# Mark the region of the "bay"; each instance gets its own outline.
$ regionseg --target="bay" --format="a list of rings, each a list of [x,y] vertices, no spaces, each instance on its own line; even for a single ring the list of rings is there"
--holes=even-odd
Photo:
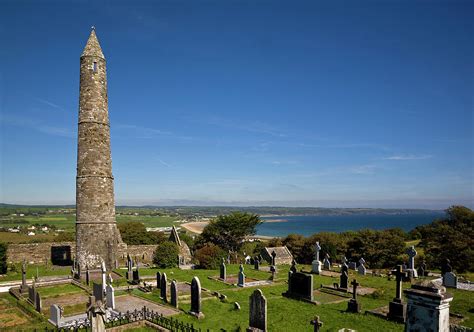
[[[299,234],[307,236],[320,232],[335,232],[339,233],[347,231],[352,231],[369,228],[370,229],[380,230],[392,228],[400,228],[407,232],[419,225],[431,223],[434,220],[444,217],[444,212],[432,212],[434,213],[412,214],[382,215],[363,215],[359,214],[349,215],[332,215],[326,216],[322,215],[314,216],[287,216],[261,217],[265,222],[257,226],[257,235],[283,237],[289,234]]]

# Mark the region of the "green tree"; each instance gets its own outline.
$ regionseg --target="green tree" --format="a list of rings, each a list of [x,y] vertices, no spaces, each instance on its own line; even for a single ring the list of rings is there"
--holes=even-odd
[[[147,245],[158,244],[168,239],[162,232],[147,232],[144,224],[140,222],[125,222],[120,224],[119,222],[118,227],[120,231],[122,239],[126,244],[131,245]]]
[[[198,240],[198,247],[202,247],[204,244],[209,243],[215,244],[225,250],[237,251],[241,246],[245,236],[254,235],[256,231],[256,226],[261,223],[259,216],[255,214],[239,212],[232,212],[231,214],[218,216],[207,225],[204,229]]]
[[[424,248],[427,264],[433,268],[439,268],[445,259],[450,259],[452,267],[457,271],[461,273],[467,271],[474,271],[474,232],[474,211],[466,207],[460,206],[452,206],[446,210],[446,218],[434,221],[431,224],[419,226],[415,230],[421,234],[420,247]]]
[[[7,270],[7,249],[8,247],[7,243],[0,243],[0,274],[6,274]]]
[[[164,241],[158,245],[154,253],[153,261],[156,265],[161,268],[169,268],[176,267],[178,262],[179,249],[177,245],[170,241]]]
[[[195,251],[195,258],[198,262],[198,267],[204,269],[218,269],[222,259],[226,257],[226,253],[223,249],[216,245],[212,244],[206,244],[206,245]]]

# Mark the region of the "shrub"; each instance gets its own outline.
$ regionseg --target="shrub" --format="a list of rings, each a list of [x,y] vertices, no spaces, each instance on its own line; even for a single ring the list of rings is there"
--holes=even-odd
[[[195,252],[195,257],[198,262],[198,267],[205,269],[218,269],[219,266],[222,260],[226,256],[226,252],[218,246],[213,244],[207,244]]]
[[[164,241],[157,246],[153,257],[153,261],[158,267],[163,268],[167,268],[176,267],[178,262],[179,249],[177,245],[170,241]]]

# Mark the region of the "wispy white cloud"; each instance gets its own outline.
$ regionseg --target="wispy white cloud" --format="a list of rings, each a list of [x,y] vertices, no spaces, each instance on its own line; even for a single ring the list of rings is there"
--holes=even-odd
[[[163,160],[158,158],[158,160],[157,158],[158,162],[166,167],[171,168],[172,166],[172,165],[168,163]]]
[[[411,154],[407,155],[395,155],[383,158],[385,160],[401,160],[399,161],[408,160],[422,160],[429,159],[433,157],[432,155],[414,155]]]
[[[136,138],[149,139],[155,138],[159,136],[163,137],[167,137],[180,139],[185,140],[193,140],[193,137],[183,135],[179,135],[169,131],[164,131],[159,129],[141,126],[136,125],[122,124],[115,124],[111,127],[114,129],[128,131],[132,133]]]
[[[62,107],[50,101],[40,98],[35,98],[35,100],[40,102],[41,103],[51,107],[52,108],[57,109],[61,111],[66,112],[66,110]]]
[[[371,148],[375,149],[388,150],[388,147],[384,145],[375,143],[343,143],[335,144],[331,143],[325,144],[316,144],[300,143],[299,146],[306,148],[319,148],[340,149],[356,149]]]
[[[351,167],[348,169],[350,173],[355,174],[374,174],[377,167],[376,165],[370,164],[366,164],[368,165],[363,165],[355,166]]]
[[[31,129],[48,135],[65,137],[72,138],[76,136],[76,132],[71,128],[67,127],[55,126],[49,124],[45,124],[43,121],[39,120],[29,117],[7,115],[5,114],[0,117],[0,122],[6,125],[9,125]]]

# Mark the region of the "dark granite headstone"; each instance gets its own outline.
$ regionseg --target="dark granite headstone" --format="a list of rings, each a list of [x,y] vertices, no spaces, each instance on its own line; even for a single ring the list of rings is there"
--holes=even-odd
[[[167,277],[166,273],[163,273],[161,277],[160,294],[160,295],[163,300],[163,301],[167,302]]]
[[[178,308],[178,291],[177,284],[175,280],[174,279],[171,283],[170,289],[171,297],[171,305],[175,307],[176,308]]]
[[[224,280],[225,282],[226,278],[226,267],[224,258],[222,258],[222,263],[220,265],[220,279]]]
[[[156,286],[159,290],[161,286],[161,273],[158,271],[156,274]]]
[[[139,272],[138,268],[134,270],[133,271],[133,278],[132,283],[137,284],[140,282]]]
[[[41,313],[42,306],[42,302],[39,292],[36,292],[35,301],[35,310],[40,313]]]
[[[313,301],[313,275],[307,274],[300,272],[291,272],[290,270],[288,281],[288,291],[282,295],[290,297],[307,300],[309,301]]]
[[[263,331],[267,331],[267,301],[265,297],[260,289],[256,289],[250,297],[249,314],[249,330],[254,329],[262,330]]]
[[[104,293],[102,284],[98,284],[94,282],[93,283],[93,295],[96,301],[100,301],[104,302]]]
[[[295,272],[297,272],[297,264],[295,259],[293,259],[291,264],[290,271]]]
[[[340,277],[340,281],[339,288],[348,290],[348,275],[347,271],[342,270]]]
[[[259,270],[260,265],[260,261],[257,256],[256,258],[255,256],[254,263],[254,268],[255,270]]]
[[[191,307],[190,314],[191,314],[199,318],[205,317],[201,310],[201,287],[200,282],[198,277],[193,277],[191,284]]]
[[[272,264],[270,264],[274,266],[276,265],[276,261],[275,259],[277,255],[275,251],[272,251],[271,255],[272,257]]]

